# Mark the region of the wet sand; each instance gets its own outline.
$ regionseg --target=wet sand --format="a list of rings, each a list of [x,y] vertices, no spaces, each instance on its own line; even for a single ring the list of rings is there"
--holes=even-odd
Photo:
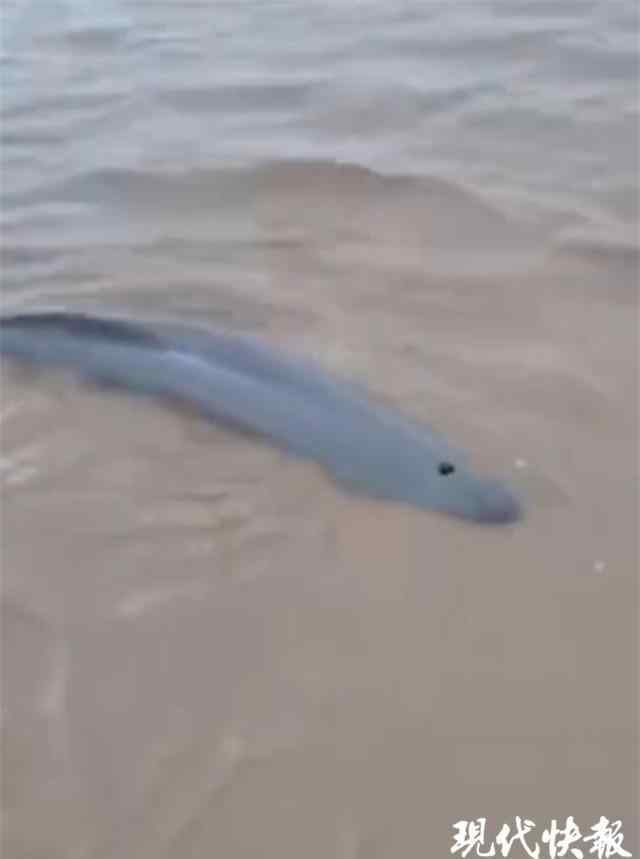
[[[5,367],[2,374],[2,668],[4,856],[76,859],[158,859],[164,857],[395,859],[450,856],[454,822],[486,817],[488,839],[517,815],[535,821],[537,841],[550,822],[573,816],[584,834],[602,816],[622,820],[627,850],[637,851],[637,693],[638,262],[636,193],[610,179],[610,208],[577,210],[560,189],[550,209],[427,171],[397,175],[323,159],[165,169],[150,160],[138,170],[120,166],[64,172],[10,189],[5,209],[5,312],[45,305],[197,320],[259,334],[282,347],[313,357],[443,431],[484,469],[509,479],[524,500],[525,521],[505,528],[483,528],[395,505],[356,500],[337,489],[318,468],[204,424],[195,415],[81,387],[58,375],[34,376]]]

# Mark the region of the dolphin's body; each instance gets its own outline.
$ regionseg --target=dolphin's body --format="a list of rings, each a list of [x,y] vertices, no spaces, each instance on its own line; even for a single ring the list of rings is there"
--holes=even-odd
[[[521,517],[520,505],[508,489],[498,482],[473,474],[464,455],[452,449],[438,434],[387,407],[371,401],[359,387],[331,377],[311,363],[290,358],[256,339],[212,330],[159,323],[153,324],[64,312],[46,312],[11,316],[0,319],[0,354],[28,364],[71,369],[85,379],[141,394],[186,402],[210,420],[256,433],[286,450],[322,465],[338,483],[358,494],[401,502],[478,522],[509,523]]]

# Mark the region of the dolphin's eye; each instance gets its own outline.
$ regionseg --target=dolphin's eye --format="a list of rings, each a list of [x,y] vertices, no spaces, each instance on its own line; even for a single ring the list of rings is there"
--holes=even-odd
[[[455,466],[448,462],[441,462],[438,466],[438,474],[445,476],[452,474],[455,470]]]

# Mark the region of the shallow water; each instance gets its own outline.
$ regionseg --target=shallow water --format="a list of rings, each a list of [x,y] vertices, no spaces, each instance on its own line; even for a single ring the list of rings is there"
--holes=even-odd
[[[515,527],[487,531],[394,505],[362,502],[341,493],[316,469],[247,440],[204,426],[192,415],[82,388],[57,375],[36,379],[5,369],[2,394],[2,632],[4,844],[7,857],[402,857],[450,855],[454,822],[486,816],[488,837],[520,814],[543,828],[572,814],[584,832],[602,815],[623,821],[626,849],[637,850],[637,541],[638,11],[632,0],[454,4],[218,3],[111,2],[20,2],[3,6],[2,189],[4,311],[47,305],[204,321],[259,334],[284,348],[313,357],[432,424],[472,455],[479,468],[506,476],[524,497],[527,519]]]

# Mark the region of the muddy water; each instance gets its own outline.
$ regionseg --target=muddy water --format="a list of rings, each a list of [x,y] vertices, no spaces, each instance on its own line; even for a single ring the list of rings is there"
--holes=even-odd
[[[3,14],[2,189],[4,311],[49,305],[196,320],[254,332],[356,380],[444,431],[483,467],[510,480],[523,497],[527,517],[513,528],[484,529],[399,507],[348,498],[312,466],[202,423],[192,415],[85,389],[57,375],[36,378],[5,368],[2,378],[2,666],[4,854],[8,857],[246,857],[370,859],[450,856],[454,822],[487,817],[486,844],[517,815],[532,820],[543,857],[542,829],[572,814],[585,835],[601,815],[622,821],[626,848],[635,853],[637,799],[637,10],[632,2],[344,4],[209,3],[24,3],[9,3]]]

